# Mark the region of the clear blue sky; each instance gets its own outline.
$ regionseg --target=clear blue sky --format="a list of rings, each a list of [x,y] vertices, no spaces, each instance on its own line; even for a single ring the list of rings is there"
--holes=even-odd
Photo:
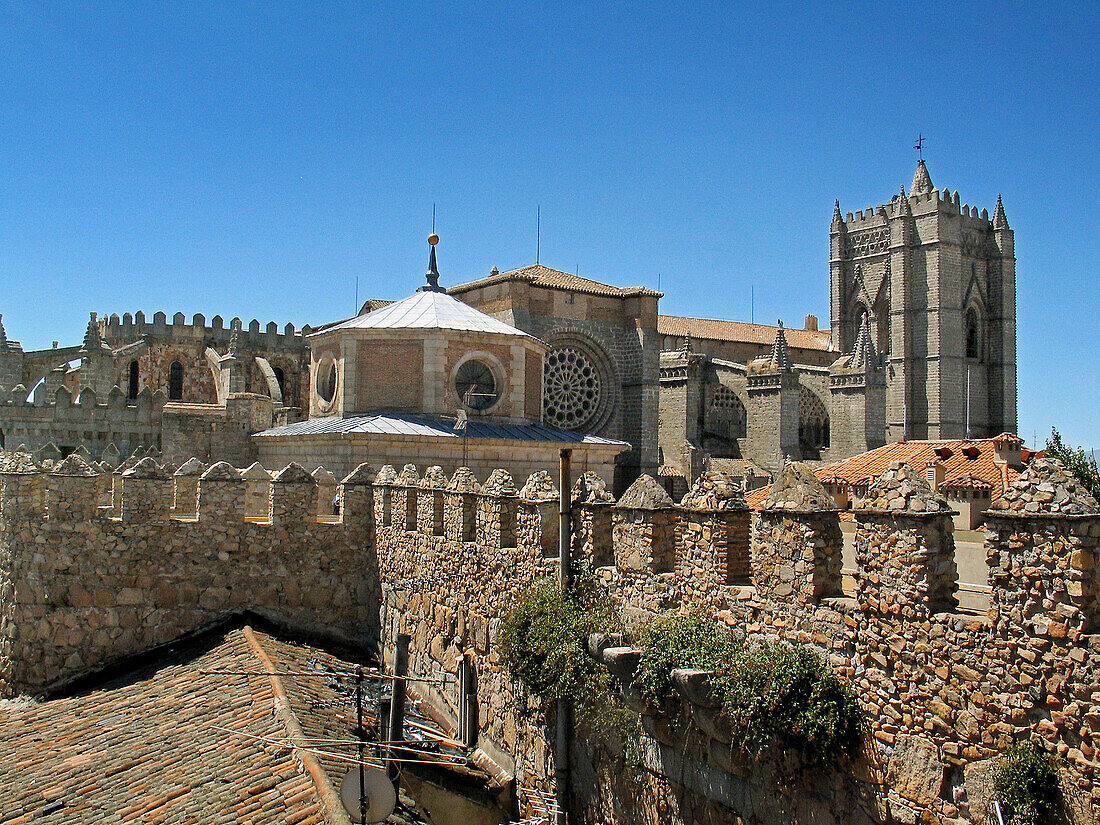
[[[29,348],[80,341],[88,311],[204,314],[315,324],[352,314],[357,275],[361,297],[401,298],[421,283],[433,201],[437,203],[442,281],[451,284],[534,261],[536,204],[542,204],[542,263],[621,285],[662,285],[664,313],[748,320],[751,283],[755,284],[755,320],[797,325],[811,311],[828,324],[828,228],[834,197],[846,212],[886,201],[913,177],[916,133],[924,133],[932,181],[991,211],[1000,191],[1016,236],[1018,264],[1020,433],[1029,441],[1057,424],[1069,442],[1100,447],[1097,376],[1100,140],[1097,3],[738,4],[552,4],[0,3],[0,307],[8,333]]]

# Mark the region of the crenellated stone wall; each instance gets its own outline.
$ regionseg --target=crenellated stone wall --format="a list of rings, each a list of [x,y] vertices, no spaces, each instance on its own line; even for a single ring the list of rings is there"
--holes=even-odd
[[[374,554],[372,496],[362,494],[355,478],[344,479],[342,519],[319,520],[314,502],[316,480],[295,464],[262,484],[260,510],[253,513],[246,509],[249,481],[228,464],[215,464],[196,478],[193,464],[171,478],[151,459],[140,460],[121,474],[109,505],[101,507],[102,473],[74,454],[47,475],[27,460],[0,464],[0,693],[34,692],[112,661],[149,649],[236,611],[251,610],[291,628],[365,647],[377,644],[379,591]]]
[[[633,786],[599,749],[574,751],[574,818],[580,822],[902,822],[981,822],[989,798],[994,757],[1011,744],[1034,735],[1061,758],[1071,807],[1082,824],[1100,816],[1097,747],[1100,742],[1100,579],[1100,508],[1057,463],[1037,460],[988,516],[987,552],[994,592],[988,612],[964,612],[955,607],[951,511],[906,464],[890,466],[853,505],[857,546],[856,599],[840,596],[840,514],[807,467],[787,464],[759,513],[752,516],[735,481],[716,472],[702,475],[677,505],[652,477],[641,476],[616,503],[599,479],[584,473],[572,489],[575,560],[591,569],[630,629],[663,612],[698,612],[753,638],[776,638],[813,647],[853,686],[869,725],[862,758],[778,791],[770,767],[748,763],[729,750],[719,714],[698,699],[698,676],[682,685],[694,721],[685,729],[644,709],[643,774]],[[521,486],[502,470],[481,482],[465,467],[448,479],[438,467],[360,467],[340,483],[341,515],[324,514],[317,474],[293,464],[275,476],[189,460],[170,476],[152,459],[127,461],[105,503],[105,474],[73,455],[45,474],[28,456],[6,456],[0,467],[0,661],[5,692],[33,690],[177,636],[233,610],[252,609],[293,628],[367,645],[381,635],[387,657],[398,632],[411,634],[410,667],[418,691],[456,731],[515,776],[519,786],[552,792],[554,762],[544,707],[507,676],[497,650],[501,622],[520,591],[557,568],[557,490],[547,473],[536,473]],[[791,805],[773,805],[765,796],[785,793]]]

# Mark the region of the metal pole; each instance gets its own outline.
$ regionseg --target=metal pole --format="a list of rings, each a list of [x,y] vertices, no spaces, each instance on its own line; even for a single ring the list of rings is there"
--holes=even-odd
[[[404,715],[406,692],[406,680],[409,649],[411,638],[410,634],[397,634],[393,671],[395,677],[392,682],[388,737],[391,743],[404,742]],[[397,751],[390,748],[387,772],[392,781],[397,781],[398,774],[396,760]]]
[[[360,825],[365,825],[368,802],[365,790],[364,734],[363,721],[363,704],[362,699],[363,671],[359,666],[356,677],[356,698],[359,782],[359,801]]]
[[[458,663],[458,738],[464,745],[468,744],[466,739],[468,707],[467,700],[468,662],[467,655],[463,652]]]
[[[971,396],[971,371],[969,363],[967,366],[966,397],[966,419],[965,436],[968,441],[971,437],[970,414]]]
[[[561,449],[559,455],[559,585],[563,591],[570,589],[572,581],[571,564],[571,449]]]
[[[568,825],[568,809],[570,774],[570,735],[572,727],[572,707],[567,698],[560,698],[557,703],[557,720],[555,766],[556,816],[556,825]],[[571,449],[561,449],[559,456],[559,584],[563,592],[569,591],[572,583],[571,558],[572,525],[571,520]]]

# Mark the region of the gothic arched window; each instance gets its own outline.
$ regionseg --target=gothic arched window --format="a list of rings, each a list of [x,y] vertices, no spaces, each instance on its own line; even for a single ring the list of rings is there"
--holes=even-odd
[[[183,387],[184,369],[182,363],[178,361],[173,361],[169,367],[168,396],[168,400],[181,400],[183,395]]]
[[[966,357],[980,360],[981,354],[980,325],[977,311],[973,306],[966,311],[965,331],[966,337]]]
[[[130,361],[128,372],[128,388],[127,397],[130,399],[136,399],[139,391],[139,366],[137,361]]]

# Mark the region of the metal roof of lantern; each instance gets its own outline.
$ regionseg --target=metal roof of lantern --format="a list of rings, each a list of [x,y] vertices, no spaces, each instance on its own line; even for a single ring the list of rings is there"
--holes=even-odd
[[[439,275],[436,263],[435,247],[432,243],[427,278],[428,284],[409,297],[390,305],[329,326],[309,337],[340,330],[363,329],[431,329],[478,332],[516,337],[535,338],[525,332],[480,311],[447,294],[438,284]],[[433,235],[428,242],[437,238]]]
[[[433,416],[388,412],[348,416],[344,418],[332,417],[307,419],[256,433],[256,438],[313,435],[336,433],[390,435],[424,437],[463,438],[463,433],[455,430],[453,420]],[[470,418],[465,435],[472,440],[501,440],[561,443],[578,443],[588,445],[616,445],[627,446],[626,442],[562,429],[539,423],[509,424],[482,421]]]

